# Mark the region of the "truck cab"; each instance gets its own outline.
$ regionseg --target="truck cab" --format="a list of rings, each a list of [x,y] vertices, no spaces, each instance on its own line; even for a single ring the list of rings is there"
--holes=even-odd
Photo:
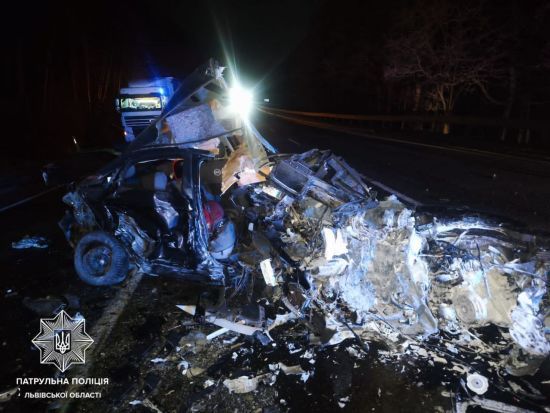
[[[131,142],[160,115],[166,104],[172,96],[177,87],[177,81],[171,77],[165,77],[151,80],[130,81],[128,87],[120,89],[120,92],[116,99],[115,103],[117,111],[121,113],[121,121],[124,131],[125,142]]]

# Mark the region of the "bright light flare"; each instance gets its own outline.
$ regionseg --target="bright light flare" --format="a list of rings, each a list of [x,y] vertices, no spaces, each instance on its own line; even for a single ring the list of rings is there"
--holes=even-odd
[[[245,89],[239,85],[229,88],[229,109],[234,112],[239,114],[243,119],[246,119],[250,113],[252,109],[253,103],[253,96],[250,91]]]

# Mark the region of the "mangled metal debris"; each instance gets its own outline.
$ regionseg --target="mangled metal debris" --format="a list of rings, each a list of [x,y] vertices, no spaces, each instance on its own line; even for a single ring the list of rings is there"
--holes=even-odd
[[[458,400],[456,404],[456,409],[457,413],[466,413],[469,407],[474,407],[478,406],[488,411],[498,412],[503,413],[531,413],[534,411],[532,410],[525,409],[512,405],[499,401],[489,399],[485,399],[475,396],[470,399],[465,401]]]
[[[280,173],[277,178],[243,188],[239,195],[246,219],[239,226],[248,229],[241,245],[237,246],[234,257],[239,269],[232,270],[238,274],[250,274],[247,283],[262,283],[266,287],[254,297],[286,308],[287,312],[268,319],[262,327],[265,331],[297,319],[309,326],[310,317],[322,317],[324,325],[323,331],[315,331],[327,346],[351,339],[384,341],[395,352],[413,353],[458,374],[467,374],[468,387],[476,394],[484,394],[488,387],[487,379],[453,356],[463,351],[475,352],[491,366],[521,376],[525,362],[534,372],[550,350],[544,326],[544,301],[547,297],[546,282],[550,265],[544,258],[548,240],[516,232],[478,218],[444,219],[410,210],[393,196],[378,202],[370,192],[359,193],[360,183],[352,193],[342,190],[337,199],[338,190],[318,183],[295,186],[296,174],[288,174],[289,182],[282,180]],[[307,164],[307,159],[317,158],[309,173],[302,171],[304,176],[320,176],[319,170],[325,171],[333,154],[314,151],[293,156],[295,164]],[[479,338],[477,330],[490,325],[499,330],[498,342],[486,342]],[[444,345],[433,346],[433,337],[445,337]]]
[[[490,352],[489,347],[475,337],[473,330],[490,324],[497,326],[508,339],[506,343],[530,358],[545,357],[550,351],[543,326],[542,300],[547,293],[546,284],[549,263],[541,258],[545,245],[539,245],[536,238],[489,224],[479,219],[445,220],[423,214],[416,214],[393,197],[377,202],[357,176],[343,168],[330,171],[337,163],[331,153],[312,151],[276,164],[266,183],[248,186],[244,206],[245,216],[254,218],[242,226],[252,228],[251,245],[242,247],[238,262],[244,269],[262,276],[265,285],[273,286],[274,274],[278,274],[277,282],[283,289],[294,288],[294,297],[274,291],[268,296],[282,301],[291,313],[304,319],[312,312],[322,313],[327,328],[334,332],[328,344],[335,344],[347,338],[380,339],[396,345],[404,342],[419,343],[443,331],[455,345]],[[321,176],[332,176],[329,182],[320,180]],[[267,195],[275,191],[265,188],[276,188],[278,196]],[[346,186],[332,186],[336,183],[348,182]],[[509,368],[513,369],[513,360],[508,358]],[[247,260],[248,255],[256,256],[256,260]],[[263,214],[249,212],[261,209]],[[271,263],[268,272],[265,266],[266,262]]]

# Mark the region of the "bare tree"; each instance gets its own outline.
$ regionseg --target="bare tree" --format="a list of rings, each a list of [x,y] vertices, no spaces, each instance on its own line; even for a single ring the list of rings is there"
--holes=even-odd
[[[483,3],[446,0],[434,0],[430,1],[417,1],[401,15],[392,35],[387,42],[387,64],[384,75],[388,79],[399,79],[414,85],[416,90],[422,90],[425,110],[447,115],[452,114],[458,99],[476,88],[485,88],[490,80],[506,76],[506,69],[502,63],[504,54],[499,46],[504,40],[501,32],[492,27],[485,16]],[[450,133],[449,124],[443,124],[443,133]],[[417,102],[421,98],[416,96]]]

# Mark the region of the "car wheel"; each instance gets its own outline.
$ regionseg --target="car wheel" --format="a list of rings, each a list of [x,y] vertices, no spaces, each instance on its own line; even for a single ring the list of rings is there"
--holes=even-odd
[[[95,231],[87,234],[80,239],[75,250],[74,261],[75,268],[78,275],[84,282],[96,286],[114,285],[123,281],[127,276],[129,269],[129,258],[125,249],[115,237],[103,231]]]

